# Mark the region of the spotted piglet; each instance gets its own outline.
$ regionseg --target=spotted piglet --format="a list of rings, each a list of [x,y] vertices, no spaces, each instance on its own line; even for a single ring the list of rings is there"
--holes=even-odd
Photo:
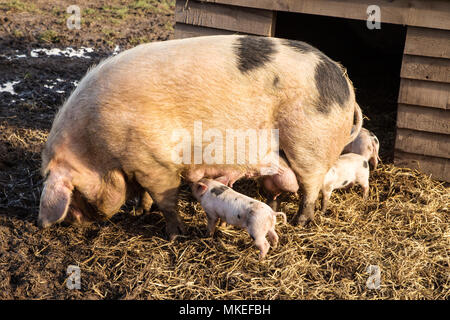
[[[378,138],[376,137],[374,133],[362,127],[359,134],[354,141],[353,141],[346,146],[343,151],[342,154],[350,153],[354,153],[358,154],[362,156],[372,165],[375,170],[378,164],[379,156],[379,150],[380,146]]]
[[[266,234],[271,242],[272,247],[276,247],[278,242],[278,236],[275,231],[276,219],[277,215],[282,215],[286,224],[286,215],[281,212],[274,212],[268,205],[239,193],[226,186],[228,178],[222,177],[215,180],[203,178],[192,186],[193,195],[201,204],[207,214],[208,226],[208,230],[211,236],[213,235],[219,218],[227,223],[247,230],[250,235],[254,240],[256,245],[260,251],[259,258],[263,259],[271,246],[266,239]]]
[[[369,165],[367,160],[361,155],[353,153],[348,153],[340,156],[335,164],[327,173],[324,179],[322,190],[322,212],[325,212],[327,207],[328,201],[333,190],[338,189],[351,187],[355,184],[361,185],[364,193],[362,198],[366,199],[369,191]]]

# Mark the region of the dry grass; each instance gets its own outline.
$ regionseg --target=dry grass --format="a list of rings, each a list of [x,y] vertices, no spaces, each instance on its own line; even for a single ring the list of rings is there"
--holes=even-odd
[[[258,252],[247,233],[234,227],[219,228],[214,238],[206,237],[206,217],[198,203],[193,200],[187,187],[182,188],[179,206],[188,228],[188,234],[171,243],[165,239],[163,217],[158,212],[142,217],[130,217],[124,212],[110,221],[87,227],[59,226],[39,232],[30,222],[21,222],[22,228],[30,230],[32,240],[25,255],[30,262],[31,272],[20,280],[28,285],[21,292],[26,297],[36,297],[37,292],[45,293],[46,298],[202,299],[449,299],[449,293],[449,192],[448,188],[416,172],[384,165],[372,174],[371,196],[367,202],[362,202],[358,189],[334,193],[328,214],[317,214],[315,222],[307,228],[279,224],[276,229],[280,237],[279,247],[271,251],[263,262],[258,261]],[[80,265],[82,275],[82,291],[65,290],[65,269],[70,264]],[[369,275],[366,270],[369,265],[378,265],[381,270],[381,289],[367,290],[366,282]],[[237,190],[260,199],[254,181],[244,181],[237,184]],[[283,198],[282,209],[292,218],[297,209],[297,200],[294,195]],[[124,211],[132,211],[130,204]]]
[[[0,298],[155,299],[449,299],[449,238],[450,234],[449,213],[450,194],[448,186],[416,171],[398,168],[390,164],[384,164],[371,173],[371,186],[369,199],[363,203],[360,188],[334,192],[326,215],[317,212],[315,222],[306,228],[280,224],[276,227],[281,240],[277,249],[270,250],[265,261],[258,261],[258,252],[247,232],[231,227],[219,228],[214,238],[206,237],[206,217],[200,205],[193,199],[187,186],[182,186],[179,203],[180,213],[187,225],[188,233],[174,242],[167,242],[164,230],[165,223],[160,211],[139,217],[132,216],[134,208],[131,202],[117,215],[108,221],[85,227],[57,226],[41,231],[35,225],[42,182],[38,172],[39,152],[46,138],[46,131],[3,126],[0,137],[6,143],[9,162],[20,162],[13,171],[0,172],[0,209],[7,214],[0,214]],[[67,290],[65,286],[67,265],[80,265],[82,276],[82,290]],[[369,275],[366,270],[369,265],[378,265],[381,270],[381,289],[371,291],[365,286]],[[265,200],[259,195],[256,182],[249,180],[235,183],[236,190],[260,200]],[[281,209],[292,219],[298,207],[298,199],[293,194],[282,197]]]
[[[170,244],[155,238],[147,240],[154,243],[147,248],[152,252],[149,260],[142,260],[142,269],[136,272],[134,283],[130,285],[129,298],[144,297],[162,299],[184,298],[189,299],[213,298],[218,299],[389,299],[445,299],[449,297],[449,265],[448,254],[449,242],[448,189],[424,176],[412,171],[386,165],[373,173],[370,199],[364,203],[355,191],[335,193],[330,211],[325,215],[318,214],[315,223],[308,228],[297,228],[290,225],[279,225],[277,229],[280,236],[280,246],[270,252],[266,260],[262,262],[257,261],[257,251],[247,233],[230,227],[220,229],[214,239],[205,237],[205,216],[198,204],[193,202],[186,189],[180,202],[180,208],[190,228],[189,236],[182,241]],[[367,290],[366,285],[367,275],[366,270],[369,265],[378,265],[381,269],[381,290]],[[242,181],[236,189],[260,199],[255,183]],[[291,216],[297,211],[296,200],[294,196],[285,198],[281,208]],[[131,237],[125,246],[139,249],[144,239]],[[129,269],[124,265],[124,271]]]

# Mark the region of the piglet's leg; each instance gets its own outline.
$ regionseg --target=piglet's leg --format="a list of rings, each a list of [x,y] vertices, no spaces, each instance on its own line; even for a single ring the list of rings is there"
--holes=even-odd
[[[369,159],[369,163],[372,165],[373,169],[376,169],[378,164],[378,160],[375,154],[374,156],[373,156]]]
[[[274,198],[270,199],[270,197],[267,201],[267,203],[272,210],[276,212],[278,209],[280,205],[280,200],[281,199],[277,198],[279,194],[276,195],[272,197]]]
[[[278,244],[279,238],[277,234],[274,229],[269,229],[268,233],[267,235],[271,245],[274,248],[276,248]]]
[[[210,236],[212,237],[214,234],[218,220],[217,216],[213,217],[212,217],[209,215],[207,215],[207,229]]]
[[[369,186],[368,184],[364,184],[363,186],[362,184],[363,194],[363,198],[365,201],[368,197],[369,193]]]
[[[367,167],[366,171],[365,171],[358,176],[355,182],[361,186],[363,190],[363,198],[365,201],[368,197],[369,193],[369,170]]]
[[[331,197],[332,189],[323,189],[322,192],[321,209],[322,212],[325,213],[327,208],[330,197]]]
[[[273,211],[278,211],[279,203],[279,199],[277,199],[277,197],[280,193],[276,191],[276,188],[273,183],[272,178],[271,176],[268,176],[264,177],[260,186],[259,192],[264,196],[267,198],[266,203],[270,206]]]
[[[270,247],[270,245],[267,240],[263,237],[262,237],[255,240],[255,244],[260,251],[259,258],[261,261],[265,257]]]

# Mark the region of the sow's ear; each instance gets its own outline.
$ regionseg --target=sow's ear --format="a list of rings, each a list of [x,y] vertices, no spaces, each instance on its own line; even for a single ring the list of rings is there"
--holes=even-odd
[[[71,199],[72,192],[72,188],[71,184],[66,177],[62,176],[57,173],[51,173],[44,184],[44,188],[41,195],[40,203],[40,207],[38,219],[38,226],[45,228],[55,223],[60,222],[66,217]]]

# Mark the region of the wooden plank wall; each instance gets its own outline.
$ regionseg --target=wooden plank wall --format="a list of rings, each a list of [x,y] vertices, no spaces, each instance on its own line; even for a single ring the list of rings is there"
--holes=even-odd
[[[408,26],[401,72],[401,81],[398,101],[397,130],[395,149],[395,165],[416,168],[426,173],[431,174],[434,178],[450,182],[450,31],[413,27]]]
[[[254,8],[258,8],[276,11],[285,11],[329,16],[362,20],[367,20],[367,7],[370,5],[378,5],[381,10],[381,22],[441,29],[450,30],[450,1],[446,0],[344,0],[339,1],[335,0],[203,0],[207,2]]]
[[[225,34],[251,34],[265,36],[273,36],[274,34],[276,13],[274,11],[261,9],[236,7],[227,5],[207,3],[193,0],[177,0],[175,11],[175,38],[184,38],[198,36]]]

